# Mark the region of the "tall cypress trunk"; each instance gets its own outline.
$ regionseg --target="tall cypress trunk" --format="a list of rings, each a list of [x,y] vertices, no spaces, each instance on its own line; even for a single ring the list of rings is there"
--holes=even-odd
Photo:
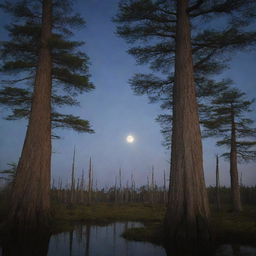
[[[230,168],[231,186],[231,190],[232,202],[233,210],[238,212],[242,210],[240,195],[239,181],[237,163],[237,155],[236,136],[236,127],[234,114],[234,110],[232,104],[231,105],[231,142],[230,161]]]
[[[49,198],[50,186],[51,149],[51,97],[52,75],[52,62],[50,49],[48,43],[51,36],[52,24],[52,5],[51,0],[44,0],[42,10],[42,27],[38,63],[36,72],[31,112],[21,156],[18,164],[16,176],[12,194],[10,210],[10,221],[16,225],[28,228],[33,228],[46,223],[49,217],[50,202]]]
[[[198,241],[203,240],[209,241],[210,237],[210,233],[208,225],[209,208],[204,179],[202,153],[201,135],[199,124],[198,108],[196,98],[193,69],[191,41],[189,18],[187,12],[188,5],[187,0],[178,0],[177,5],[176,51],[175,76],[173,99],[174,104],[173,109],[173,124],[172,141],[171,166],[169,196],[167,211],[165,218],[165,226],[167,234],[167,242],[184,246],[184,242],[194,244]]]

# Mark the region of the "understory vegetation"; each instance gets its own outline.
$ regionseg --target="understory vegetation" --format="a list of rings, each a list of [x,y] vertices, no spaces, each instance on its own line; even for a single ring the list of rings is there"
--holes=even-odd
[[[75,224],[81,222],[101,225],[117,221],[137,221],[141,222],[146,226],[142,227],[128,229],[122,236],[129,240],[142,241],[146,241],[161,245],[164,241],[162,227],[166,207],[162,200],[152,202],[151,200],[146,201],[138,200],[143,192],[139,190],[134,192],[134,201],[124,202],[116,201],[109,194],[113,193],[111,188],[109,191],[101,192],[94,191],[93,199],[89,205],[88,202],[72,204],[61,201],[56,198],[56,191],[52,190],[52,219],[51,228],[53,233],[55,233],[72,230]],[[235,243],[256,245],[256,187],[247,187],[241,186],[241,195],[244,205],[244,209],[241,213],[236,213],[231,210],[230,197],[230,188],[220,187],[221,209],[217,211],[215,192],[215,187],[210,187],[207,189],[212,213],[210,219],[213,229],[213,233],[216,239],[216,243]],[[1,191],[0,196],[1,203],[0,214],[1,220],[5,219],[7,214],[7,207],[6,194],[9,191]],[[111,198],[113,199],[104,202],[96,201],[98,192],[105,195],[105,199]],[[159,191],[155,190],[156,195],[161,195]],[[85,190],[85,198],[87,193]]]

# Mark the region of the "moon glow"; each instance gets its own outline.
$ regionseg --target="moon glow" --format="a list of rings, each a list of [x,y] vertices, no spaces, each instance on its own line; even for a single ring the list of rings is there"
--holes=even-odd
[[[128,135],[126,138],[126,141],[129,143],[133,143],[134,141],[134,137],[132,135]]]

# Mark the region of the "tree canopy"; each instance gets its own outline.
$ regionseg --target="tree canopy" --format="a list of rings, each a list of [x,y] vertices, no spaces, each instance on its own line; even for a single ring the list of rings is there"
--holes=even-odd
[[[217,146],[224,146],[230,151],[232,146],[231,141],[232,127],[232,123],[234,123],[235,143],[238,160],[245,161],[256,160],[256,129],[253,125],[254,121],[249,117],[248,113],[253,111],[252,106],[255,100],[247,100],[245,93],[238,89],[234,88],[228,88],[227,90],[223,90],[223,92],[212,100],[211,104],[206,112],[202,122],[205,128],[204,131],[204,135],[208,137],[212,136],[220,138],[217,142]],[[230,153],[226,151],[222,156],[228,159],[230,158]]]
[[[0,6],[13,17],[13,22],[5,27],[9,33],[9,40],[1,42],[1,65],[0,70],[4,78],[1,82],[2,86],[0,93],[0,104],[6,107],[9,112],[5,119],[12,120],[29,117],[36,69],[38,61],[38,54],[42,24],[41,1],[28,1],[22,0],[15,3],[7,1]],[[61,108],[65,106],[80,106],[76,98],[78,94],[91,91],[94,87],[90,80],[89,67],[89,57],[83,52],[80,49],[84,42],[72,40],[73,30],[85,26],[85,21],[79,14],[72,12],[72,1],[65,1],[55,0],[53,3],[53,23],[52,27],[53,31],[51,39],[48,43],[51,48],[52,60],[53,65],[52,72],[52,115],[51,119],[53,128],[70,128],[80,132],[93,132],[89,122],[76,115],[62,113]]]
[[[138,95],[148,95],[150,103],[160,102],[163,110],[167,112],[157,118],[162,127],[162,132],[165,137],[164,144],[169,145],[169,133],[171,129],[171,115],[169,109],[172,109],[172,90],[174,79],[175,41],[175,35],[177,19],[176,12],[176,1],[158,0],[131,0],[129,1],[120,1],[119,8],[119,12],[114,19],[117,24],[117,34],[125,39],[132,46],[128,51],[136,60],[139,65],[147,65],[152,71],[152,73],[144,74],[139,73],[134,75],[130,80],[131,89]],[[228,0],[208,1],[199,1],[190,0],[189,5],[188,12],[191,24],[192,32],[192,45],[193,63],[198,97],[202,97],[200,104],[204,102],[207,104],[209,95],[218,92],[220,84],[230,83],[226,80],[220,81],[216,81],[214,76],[225,70],[228,66],[228,62],[235,51],[240,50],[248,49],[255,44],[256,32],[250,26],[255,20],[255,12],[256,8],[255,1]]]

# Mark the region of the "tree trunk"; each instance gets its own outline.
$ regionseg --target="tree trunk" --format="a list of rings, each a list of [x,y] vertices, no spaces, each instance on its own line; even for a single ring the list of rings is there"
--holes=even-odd
[[[175,72],[175,80],[173,98],[174,105],[173,108],[173,122],[172,143],[170,180],[168,205],[165,220],[165,225],[167,238],[167,242],[183,246],[190,243],[195,245],[199,241],[209,241],[211,237],[208,224],[209,208],[207,195],[205,185],[203,169],[201,136],[199,124],[198,109],[196,98],[193,70],[191,40],[189,18],[187,12],[188,5],[187,0],[178,0],[177,5],[176,51]]]
[[[234,211],[238,211],[236,212],[242,211],[242,207],[241,203],[240,194],[239,181],[237,163],[237,157],[236,138],[236,126],[235,122],[233,106],[231,104],[231,142],[230,161],[230,168],[231,186],[232,206]]]
[[[34,90],[30,117],[21,156],[19,162],[11,200],[10,219],[13,225],[29,229],[37,227],[48,222],[50,206],[49,194],[50,192],[50,178],[51,156],[51,94],[52,72],[52,62],[50,50],[48,43],[51,36],[52,22],[52,5],[51,0],[44,0],[42,10],[42,21],[41,42],[39,52],[38,66],[36,72]]]

